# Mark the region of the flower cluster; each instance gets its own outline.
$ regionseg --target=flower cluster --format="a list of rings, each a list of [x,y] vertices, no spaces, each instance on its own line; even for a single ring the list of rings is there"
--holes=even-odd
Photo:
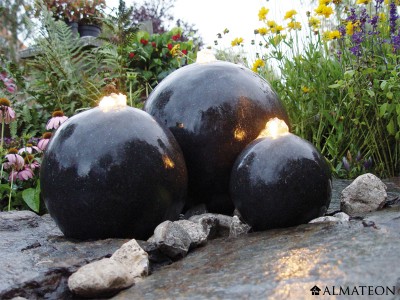
[[[4,71],[0,73],[0,80],[4,85],[8,93],[14,93],[16,90],[16,85],[13,79],[8,76],[7,74],[8,73]]]
[[[133,81],[129,82],[135,82],[137,91],[141,89],[148,91],[149,88],[154,88],[160,80],[173,71],[182,66],[194,61],[195,57],[194,41],[183,35],[181,28],[175,28],[168,32],[160,34],[152,34],[142,31],[138,32],[136,36],[136,41],[126,47],[127,59],[127,68],[129,73],[135,73],[136,75]]]

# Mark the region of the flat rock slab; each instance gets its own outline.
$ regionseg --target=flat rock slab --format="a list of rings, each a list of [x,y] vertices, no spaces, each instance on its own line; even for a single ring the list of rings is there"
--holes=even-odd
[[[222,299],[289,298],[302,299],[311,297],[310,289],[314,286],[365,285],[400,285],[400,269],[398,261],[400,250],[400,209],[397,205],[372,213],[363,219],[354,218],[347,223],[331,223],[309,224],[291,228],[254,233],[234,239],[221,239],[210,240],[207,245],[193,250],[185,258],[166,267],[157,268],[153,274],[117,295],[114,299]],[[0,299],[10,299],[19,296],[29,299],[69,299],[73,298],[67,287],[67,278],[81,266],[93,261],[109,257],[123,244],[129,240],[123,239],[111,239],[81,242],[64,238],[52,219],[47,215],[41,217],[31,212],[0,212]],[[340,192],[352,181],[334,181],[332,202],[328,212],[333,214],[339,207]],[[397,178],[397,182],[387,182],[389,200],[400,196],[400,183]]]
[[[141,282],[117,295],[112,299],[314,299],[310,290],[316,285],[321,289],[320,296],[327,288],[331,295],[338,292],[340,286],[351,289],[355,287],[360,294],[360,299],[379,297],[391,299],[400,299],[400,269],[398,261],[400,250],[400,208],[398,204],[369,214],[363,218],[353,218],[349,222],[308,224],[295,227],[248,234],[235,239],[220,239],[210,240],[205,247],[198,248],[183,259],[159,270]],[[334,180],[332,202],[328,214],[340,209],[340,192],[352,181],[348,180]],[[368,288],[364,288],[364,297],[361,286],[379,286],[395,288],[396,295],[380,296],[368,295]],[[400,181],[384,181],[388,188],[388,198],[392,199],[400,196]]]
[[[21,212],[1,212],[0,218],[0,299],[10,299],[17,296],[21,296],[30,299],[63,299],[71,297],[67,284],[67,278],[81,266],[104,257],[108,257],[128,240],[122,239],[111,239],[82,242],[65,238],[48,214],[42,217],[31,212],[23,211]]]
[[[184,259],[162,269],[131,288],[118,294],[114,299],[308,299],[312,297],[310,289],[316,285],[324,291],[326,287],[333,293],[332,286],[337,286],[335,293],[338,293],[339,286],[345,288],[349,285],[351,292],[356,285],[361,296],[361,286],[387,286],[400,292],[400,269],[397,256],[400,251],[400,206],[372,213],[363,220],[353,220],[346,224],[325,223],[302,225],[297,227],[254,233],[235,239],[223,239],[211,240],[207,245],[192,252]],[[368,293],[366,288],[364,293]]]

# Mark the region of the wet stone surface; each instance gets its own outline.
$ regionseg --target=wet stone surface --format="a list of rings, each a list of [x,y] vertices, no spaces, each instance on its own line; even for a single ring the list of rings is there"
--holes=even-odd
[[[324,291],[325,287],[329,288],[332,295],[332,286],[357,287],[361,296],[361,286],[387,286],[398,291],[397,295],[386,296],[390,299],[400,299],[400,276],[398,265],[398,254],[400,250],[400,206],[395,204],[382,210],[368,214],[364,219],[354,218],[348,222],[309,224],[283,229],[275,229],[251,234],[234,239],[218,239],[209,241],[207,245],[190,253],[183,259],[156,272],[145,280],[118,294],[113,299],[290,299],[308,299],[312,297],[310,290],[315,284]],[[333,195],[330,212],[338,210],[341,190],[348,185],[351,181],[334,181]],[[400,195],[400,185],[385,182],[388,186],[389,198],[393,199]],[[374,296],[367,293],[362,299],[373,299]]]
[[[154,272],[148,277],[116,295],[115,299],[264,299],[311,299],[310,289],[315,285],[321,288],[336,286],[386,286],[400,288],[400,276],[398,264],[398,254],[400,250],[400,181],[387,182],[389,204],[383,209],[369,214],[363,218],[352,217],[349,222],[308,224],[284,229],[277,229],[240,236],[236,238],[220,238],[209,240],[205,246],[194,249],[183,259],[163,267],[152,262],[151,268]],[[74,296],[68,291],[67,278],[82,265],[111,256],[127,239],[110,239],[81,242],[65,238],[48,215],[41,217],[29,212],[7,213],[2,212],[0,218],[0,299],[9,299],[20,296],[30,299],[70,299]],[[334,181],[331,206],[328,212],[332,214],[339,209],[340,193],[351,181]],[[400,299],[398,294],[387,299]],[[367,295],[361,299],[375,299]],[[145,242],[139,242],[144,249]]]

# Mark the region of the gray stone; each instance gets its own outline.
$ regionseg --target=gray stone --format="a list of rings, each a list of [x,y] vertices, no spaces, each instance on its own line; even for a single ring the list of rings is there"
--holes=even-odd
[[[39,216],[29,211],[14,211],[10,212],[0,212],[0,299],[11,299],[18,296],[30,299],[67,299],[72,297],[67,285],[67,278],[80,267],[90,262],[109,256],[128,240],[122,239],[109,239],[93,241],[78,241],[65,238],[49,215]]]
[[[131,276],[131,268],[114,259],[105,258],[98,261],[93,262],[82,267],[76,272],[69,277],[68,282],[69,289],[75,294],[81,297],[104,297],[109,296],[117,292],[134,284],[134,277]]]
[[[232,221],[232,217],[220,214],[207,213],[200,215],[193,216],[188,220],[190,221],[201,224],[205,230],[207,234],[208,239],[219,237],[229,237],[230,229]]]
[[[323,217],[319,217],[314,219],[308,222],[312,224],[313,223],[317,223],[334,222],[340,222],[342,221],[338,218],[333,216],[321,216]]]
[[[337,218],[341,221],[344,222],[348,222],[350,220],[350,216],[343,212],[341,212],[334,214],[333,217]]]
[[[361,285],[381,286],[400,289],[397,254],[400,250],[400,205],[369,213],[366,217],[366,221],[373,221],[377,226],[365,227],[359,219],[352,220],[344,226],[340,223],[329,223],[307,224],[289,228],[268,230],[264,232],[256,232],[233,239],[216,239],[208,241],[207,246],[198,248],[182,260],[160,270],[133,287],[123,291],[113,298],[117,300],[128,299],[290,299],[314,299],[309,290],[315,285],[323,289],[328,287],[332,296],[332,287],[336,286],[334,293],[338,293],[337,286],[358,287],[360,294],[360,298],[374,299],[378,296],[369,296],[364,289],[364,296],[361,297]],[[399,299],[399,294],[380,297],[387,299]]]
[[[148,255],[139,245],[135,239],[133,239],[128,242],[122,245],[121,248],[116,251],[111,257],[112,260],[115,260],[126,266],[129,270],[132,278],[147,276],[149,272],[149,262]]]
[[[180,226],[187,232],[190,237],[191,241],[190,248],[195,248],[202,245],[206,244],[207,240],[207,235],[202,225],[186,220],[178,220],[180,221],[175,221],[174,223],[179,225]]]
[[[358,177],[347,187],[342,191],[341,196],[341,210],[351,216],[362,215],[369,212],[382,208],[385,203],[387,197],[386,186],[380,179],[372,174],[368,173]]]
[[[155,243],[160,251],[172,259],[178,259],[186,256],[192,242],[190,236],[180,225],[170,221],[165,221],[157,226],[154,232],[154,234],[149,240],[149,242]]]
[[[234,215],[230,226],[230,230],[229,237],[235,238],[241,235],[247,234],[251,229],[251,226],[240,221],[239,217],[235,215]]]

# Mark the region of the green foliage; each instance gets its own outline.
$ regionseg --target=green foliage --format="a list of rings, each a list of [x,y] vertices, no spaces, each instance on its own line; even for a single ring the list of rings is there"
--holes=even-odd
[[[43,14],[41,33],[41,37],[36,40],[35,48],[38,54],[31,60],[27,64],[26,76],[30,79],[27,83],[26,90],[31,97],[27,99],[40,105],[46,113],[50,113],[56,109],[61,109],[68,115],[73,115],[76,109],[93,106],[99,98],[100,93],[99,90],[103,83],[102,79],[97,72],[98,67],[96,58],[90,49],[85,48],[78,36],[74,35],[67,25],[61,21],[55,21],[48,12],[44,9]]]
[[[400,169],[400,74],[398,68],[400,57],[400,40],[397,8],[396,4],[385,4],[372,1],[368,4],[356,4],[356,1],[333,1],[319,4],[318,8],[307,14],[308,24],[308,35],[300,34],[301,24],[296,22],[296,11],[290,11],[285,16],[286,27],[268,18],[268,9],[260,9],[259,16],[265,26],[255,30],[260,42],[251,42],[257,53],[252,69],[271,82],[287,109],[292,125],[291,131],[313,143],[327,159],[335,176],[347,178],[353,178],[367,171],[373,172],[382,177],[398,176]],[[243,39],[237,38],[231,43],[234,47],[243,44]],[[279,73],[278,77],[270,71],[271,65]],[[357,158],[353,160],[351,153],[357,153]]]

